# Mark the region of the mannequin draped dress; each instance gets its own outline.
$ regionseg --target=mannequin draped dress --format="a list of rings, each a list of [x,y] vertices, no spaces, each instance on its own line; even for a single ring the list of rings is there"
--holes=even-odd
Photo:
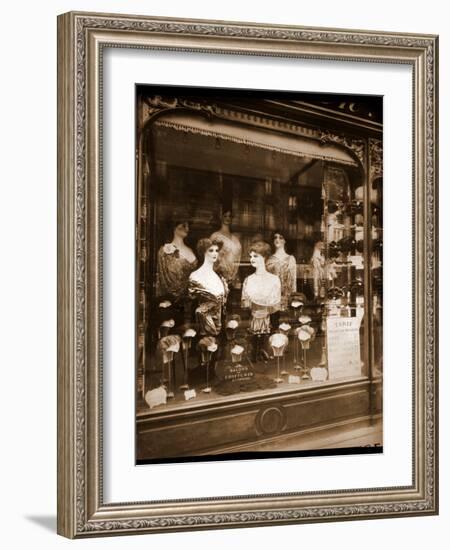
[[[221,332],[222,326],[222,322],[223,308],[226,302],[228,291],[228,287],[224,278],[215,273],[213,273],[217,278],[213,284],[206,279],[202,280],[196,277],[190,276],[188,282],[188,292],[190,297],[197,300],[197,306],[195,312],[196,320],[199,327],[199,333],[202,335],[208,335],[217,336]]]
[[[313,269],[313,275],[314,295],[315,297],[319,296],[324,283],[323,282],[325,278],[325,258],[320,250],[314,248],[313,254],[311,258],[311,262]]]
[[[281,294],[281,285],[279,277],[268,272],[260,274],[253,273],[244,280],[241,301],[242,308],[250,308],[252,317],[250,325],[250,331],[254,334],[266,334],[270,333],[270,315],[280,310]]]
[[[287,311],[290,296],[297,291],[297,286],[296,263],[295,257],[291,255],[287,255],[281,258],[275,254],[270,256],[266,263],[266,270],[279,277],[281,285],[281,294],[280,311]]]
[[[195,259],[191,262],[181,255],[179,249],[170,243],[161,247],[158,252],[157,265],[157,276],[156,295],[160,296],[171,295],[176,303],[187,296],[188,279],[191,272],[195,270],[198,264],[197,259]]]

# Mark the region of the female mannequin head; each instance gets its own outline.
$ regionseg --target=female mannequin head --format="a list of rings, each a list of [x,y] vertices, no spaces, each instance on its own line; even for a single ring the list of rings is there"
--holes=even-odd
[[[197,246],[197,251],[200,261],[213,266],[216,261],[217,261],[222,244],[218,241],[214,241],[208,238],[203,238],[198,241]]]
[[[271,253],[271,248],[269,244],[265,242],[261,241],[255,241],[251,246],[249,250],[250,264],[256,269],[260,269],[265,267],[265,262]]]
[[[189,222],[187,221],[175,221],[174,224],[173,229],[173,233],[174,237],[179,237],[177,238],[185,239],[187,236],[189,232]]]
[[[184,240],[188,236],[190,227],[189,226],[190,224],[188,216],[182,213],[180,214],[175,214],[169,221],[167,228],[168,232],[167,236],[169,241],[174,240]]]
[[[276,252],[280,250],[285,250],[286,246],[286,239],[283,232],[278,230],[277,230],[272,233],[272,241],[275,251]]]
[[[223,226],[231,226],[232,220],[232,214],[231,210],[225,210],[222,214],[221,220]]]

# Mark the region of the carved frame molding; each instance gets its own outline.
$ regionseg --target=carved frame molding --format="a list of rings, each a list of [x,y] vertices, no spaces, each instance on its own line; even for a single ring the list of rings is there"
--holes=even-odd
[[[437,36],[261,25],[71,12],[58,17],[59,116],[58,125],[59,150],[58,159],[58,317],[58,532],[71,538],[98,535],[226,527],[236,527],[409,515],[437,514],[438,508],[437,467],[437,215]],[[257,495],[184,501],[104,504],[102,499],[101,356],[101,220],[97,217],[101,207],[101,128],[99,124],[98,83],[102,78],[99,51],[105,43],[110,47],[120,47],[309,58],[410,64],[413,68],[415,149],[414,166],[415,213],[413,222],[414,242],[415,352],[414,393],[416,410],[414,420],[414,469],[412,486],[278,495]]]

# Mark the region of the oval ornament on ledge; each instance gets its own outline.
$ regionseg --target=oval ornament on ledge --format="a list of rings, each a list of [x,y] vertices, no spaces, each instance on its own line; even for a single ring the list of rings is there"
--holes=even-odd
[[[263,409],[258,415],[256,419],[256,426],[258,433],[268,435],[274,435],[281,432],[284,427],[286,419],[286,415],[284,409],[281,407],[277,407],[273,406],[268,408]]]

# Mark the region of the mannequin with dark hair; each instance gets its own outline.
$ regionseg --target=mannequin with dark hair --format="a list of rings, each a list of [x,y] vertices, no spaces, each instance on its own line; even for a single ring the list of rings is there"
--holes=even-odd
[[[171,241],[163,245],[158,251],[156,293],[157,296],[169,296],[176,302],[186,296],[187,286],[189,275],[197,266],[197,259],[192,249],[187,246],[184,241],[189,232],[189,223],[187,219],[177,217],[171,222],[172,232],[172,236]]]
[[[188,284],[188,291],[190,297],[197,300],[197,306],[195,312],[197,322],[199,326],[199,331],[201,335],[217,336],[221,332],[223,311],[226,302],[228,291],[227,283],[224,278],[215,272],[214,267],[219,257],[219,253],[221,248],[221,243],[205,238],[198,241],[197,248],[197,252],[202,264],[199,268],[190,274]]]

